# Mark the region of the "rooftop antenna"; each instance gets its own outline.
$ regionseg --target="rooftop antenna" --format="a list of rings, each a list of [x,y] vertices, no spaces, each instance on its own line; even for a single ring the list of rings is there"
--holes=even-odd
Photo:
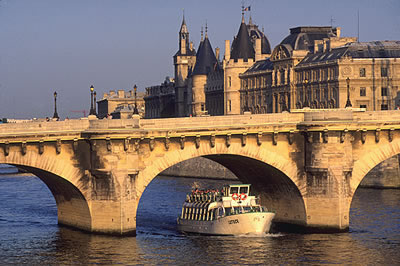
[[[330,21],[331,28],[333,28],[333,23],[335,22],[335,18],[334,20],[333,16],[331,16]]]
[[[358,35],[357,39],[358,44],[360,42],[359,29],[359,10],[357,10],[357,17],[358,21],[357,26],[357,37]]]
[[[244,5],[244,1],[242,0],[242,8],[241,6],[242,10],[242,23],[246,22],[244,20],[244,12],[245,8]]]

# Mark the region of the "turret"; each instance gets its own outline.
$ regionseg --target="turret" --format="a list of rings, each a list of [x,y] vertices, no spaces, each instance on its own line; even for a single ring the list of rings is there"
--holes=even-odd
[[[183,116],[187,115],[185,112],[185,93],[187,89],[187,80],[189,74],[192,70],[196,61],[196,52],[193,47],[193,43],[189,42],[189,32],[186,23],[184,15],[182,21],[179,33],[179,48],[178,52],[174,55],[175,77],[175,113],[179,116]]]
[[[206,114],[205,95],[205,88],[207,84],[207,76],[214,68],[217,64],[217,60],[210,43],[207,33],[207,27],[206,29],[206,33],[203,41],[200,43],[195,64],[192,75],[192,93],[193,97],[192,106],[192,114],[195,116],[200,116]]]

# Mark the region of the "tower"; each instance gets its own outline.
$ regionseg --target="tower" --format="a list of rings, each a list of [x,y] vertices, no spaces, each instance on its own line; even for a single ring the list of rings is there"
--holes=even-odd
[[[248,29],[245,23],[243,10],[242,13],[242,21],[237,35],[234,39],[231,48],[229,40],[225,40],[225,56],[223,61],[224,77],[224,115],[239,114],[241,113],[240,106],[240,83],[239,74],[244,72],[254,64],[255,60],[255,52],[251,41],[249,35]]]
[[[207,84],[207,77],[210,72],[216,67],[217,63],[217,59],[213,51],[212,47],[208,38],[207,29],[207,25],[204,40],[202,39],[201,43],[200,43],[197,55],[196,63],[194,67],[191,79],[192,81],[192,114],[195,116],[200,116],[206,114],[206,104],[205,91]]]
[[[187,96],[187,79],[189,74],[192,70],[196,61],[196,52],[193,47],[193,43],[189,41],[189,32],[186,23],[184,14],[183,17],[181,27],[179,33],[179,48],[178,52],[174,55],[175,77],[175,114],[178,116],[186,116],[185,108],[185,104]]]

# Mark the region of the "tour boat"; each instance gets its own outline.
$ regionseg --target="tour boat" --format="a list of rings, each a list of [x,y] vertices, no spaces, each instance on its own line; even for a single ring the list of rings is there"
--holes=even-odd
[[[269,232],[272,221],[276,213],[267,210],[267,208],[259,204],[259,198],[250,194],[250,184],[235,184],[224,187],[222,191],[214,190],[201,190],[196,189],[186,196],[186,200],[183,205],[181,215],[177,218],[178,230],[187,233],[214,235],[231,235],[260,234]]]

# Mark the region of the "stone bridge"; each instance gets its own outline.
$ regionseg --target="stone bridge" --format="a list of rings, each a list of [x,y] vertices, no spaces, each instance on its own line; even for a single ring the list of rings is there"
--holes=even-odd
[[[136,214],[141,195],[152,180],[164,170],[182,161],[201,156],[217,162],[228,168],[243,182],[253,184],[253,189],[260,193],[262,203],[277,212],[275,222],[328,231],[341,231],[349,229],[349,210],[353,196],[362,179],[374,166],[391,157],[400,153],[400,111],[365,112],[357,109],[303,110],[288,113],[211,117],[195,117],[147,120],[136,118],[131,119],[101,120],[94,119],[44,122],[0,125],[0,163],[10,164],[35,174],[47,185],[54,197],[57,205],[59,223],[92,232],[126,235],[136,233]]]

